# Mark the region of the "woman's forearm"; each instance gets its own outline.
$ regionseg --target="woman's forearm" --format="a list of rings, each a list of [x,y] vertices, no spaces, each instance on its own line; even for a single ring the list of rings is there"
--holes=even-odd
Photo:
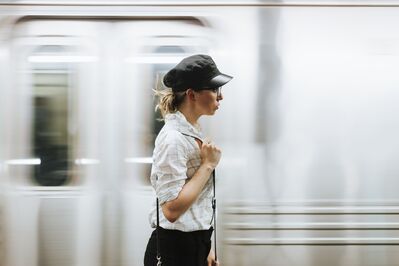
[[[184,185],[177,198],[171,201],[166,202],[162,206],[162,210],[167,220],[173,223],[193,204],[200,194],[208,181],[211,174],[215,167],[210,164],[202,164],[190,180]]]

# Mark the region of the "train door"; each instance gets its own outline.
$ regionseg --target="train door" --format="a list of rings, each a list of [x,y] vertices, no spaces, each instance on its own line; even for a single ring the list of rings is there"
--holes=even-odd
[[[6,108],[8,128],[5,159],[6,177],[5,201],[7,232],[7,265],[99,265],[100,257],[100,246],[101,212],[99,188],[102,184],[100,172],[101,159],[99,149],[101,126],[101,118],[97,110],[101,103],[104,87],[100,85],[102,54],[99,40],[106,24],[100,22],[51,20],[23,20],[15,25],[11,40],[11,70],[9,98]]]

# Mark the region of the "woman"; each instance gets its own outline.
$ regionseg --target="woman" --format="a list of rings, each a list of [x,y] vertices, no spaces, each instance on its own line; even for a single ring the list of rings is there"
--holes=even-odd
[[[164,76],[163,82],[169,89],[156,92],[160,97],[158,107],[166,123],[156,138],[151,175],[151,182],[156,192],[157,200],[149,218],[152,227],[156,228],[153,232],[147,245],[144,260],[145,266],[157,265],[157,250],[163,266],[192,266],[219,265],[215,260],[214,253],[211,249],[212,222],[213,216],[212,204],[213,188],[211,174],[219,162],[221,155],[221,150],[211,142],[204,139],[197,121],[203,115],[213,115],[219,107],[219,103],[223,98],[221,91],[221,87],[233,78],[219,71],[211,57],[206,55],[194,55],[184,59]],[[159,225],[157,229],[157,218]]]

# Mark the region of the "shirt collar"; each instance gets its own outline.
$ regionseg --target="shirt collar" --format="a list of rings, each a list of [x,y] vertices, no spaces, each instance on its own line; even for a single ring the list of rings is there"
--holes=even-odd
[[[167,114],[165,118],[165,123],[168,124],[172,126],[178,131],[184,134],[192,136],[201,140],[203,139],[201,129],[199,124],[196,124],[199,126],[195,127],[190,123],[189,123],[184,115],[184,114],[179,111],[178,111],[174,113]]]

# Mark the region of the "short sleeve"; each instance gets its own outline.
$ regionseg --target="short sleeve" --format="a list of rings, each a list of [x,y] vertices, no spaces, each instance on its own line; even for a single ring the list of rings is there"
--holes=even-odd
[[[154,158],[154,162],[156,165],[156,173],[157,179],[155,182],[155,190],[160,204],[176,199],[187,179],[187,166],[188,156],[186,150],[184,137],[178,132],[172,131],[167,134],[165,139],[156,148],[156,153]]]

